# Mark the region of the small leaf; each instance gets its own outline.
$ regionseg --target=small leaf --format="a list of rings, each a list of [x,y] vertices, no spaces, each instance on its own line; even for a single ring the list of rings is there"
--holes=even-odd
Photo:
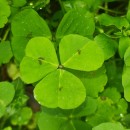
[[[122,77],[122,82],[124,89],[124,96],[126,100],[130,102],[130,93],[129,95],[130,91],[130,82],[129,78],[130,74],[130,67],[128,67],[124,66],[124,69]]]
[[[60,56],[61,64],[66,67],[69,68],[79,70],[87,71],[91,71],[96,70],[101,67],[104,61],[104,55],[101,49],[95,42],[88,39],[79,35],[74,34],[72,35],[73,34],[65,36],[64,37],[61,41],[59,47]]]
[[[100,24],[105,26],[109,26],[113,25],[117,27],[118,29],[122,29],[122,27],[128,28],[129,27],[129,23],[125,17],[114,17],[104,13],[100,15],[97,17],[97,18]]]
[[[102,123],[99,125],[93,128],[92,130],[124,130],[124,127],[120,124],[122,123],[114,123],[109,122],[105,123]]]
[[[9,41],[4,41],[0,43],[0,64],[4,64],[9,62],[12,56],[13,56],[11,48],[10,43]],[[6,50],[6,51],[5,52],[5,50]]]
[[[48,114],[43,111],[43,112],[40,113],[38,119],[38,126],[40,130],[57,130],[62,127],[63,123],[64,123],[68,120],[64,117],[62,117],[62,118],[58,116],[53,116],[55,115]],[[50,125],[50,123],[52,124],[54,125]]]
[[[108,97],[109,98],[115,103],[117,103],[121,97],[121,95],[117,90],[115,87],[110,87],[112,88],[107,87],[109,88],[105,89],[101,95],[102,96]]]
[[[4,103],[0,98],[0,118],[5,114],[6,108]]]
[[[55,50],[53,45],[50,40],[44,37],[34,37],[36,38],[32,38],[28,43],[26,47],[26,52],[25,50],[26,55],[23,59],[20,65],[21,78],[27,83],[31,83],[35,82],[39,80],[45,76],[50,72],[58,68],[58,62]],[[49,54],[48,52],[49,49]]]
[[[130,66],[130,47],[128,47],[124,55],[124,59],[125,63],[126,66]]]
[[[86,10],[82,10],[81,8],[78,10],[76,10],[74,9],[66,13],[60,23],[57,30],[56,35],[57,39],[61,38],[66,35],[71,34],[78,34],[84,36],[92,36],[94,32],[95,28],[94,19],[93,15],[89,12],[86,12]]]
[[[66,71],[60,70],[56,70],[45,77],[41,82],[37,84],[34,90],[34,94],[37,101],[42,105],[50,108],[54,108],[59,107],[63,109],[70,109],[78,107],[80,104],[84,102],[86,94],[85,91],[85,89],[81,81],[76,77],[72,74]]]
[[[95,110],[96,112],[97,106],[98,104],[97,99],[95,99],[91,97],[87,97],[84,103],[80,106],[72,111],[72,115],[75,117],[81,117],[90,115],[94,114]]]
[[[130,38],[128,37],[121,37],[119,41],[119,53],[121,58],[123,58],[125,53],[127,49],[130,45]]]
[[[25,107],[23,108],[12,116],[11,119],[11,123],[14,125],[27,125],[29,122],[32,116],[32,112],[31,108],[27,107]]]
[[[3,102],[5,105],[6,106],[12,101],[15,93],[14,87],[11,83],[7,82],[0,82],[0,100],[3,101]]]
[[[100,34],[96,36],[95,39],[94,39],[99,46],[99,48],[100,46],[104,53],[104,56],[105,60],[106,60],[112,57],[112,55],[113,57],[116,51],[118,46],[116,41],[108,37],[103,34]]]
[[[0,0],[0,28],[3,28],[5,24],[6,24],[8,20],[8,16],[10,15],[11,11],[10,10],[10,6],[8,4],[7,0]]]

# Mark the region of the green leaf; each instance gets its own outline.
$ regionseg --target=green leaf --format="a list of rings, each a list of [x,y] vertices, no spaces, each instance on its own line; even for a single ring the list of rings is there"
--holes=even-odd
[[[130,102],[130,93],[129,95],[130,91],[130,82],[129,78],[130,72],[130,67],[128,67],[124,66],[124,68],[122,78],[122,82],[124,89],[124,96],[126,100]]]
[[[18,0],[20,1],[16,0],[11,0],[9,1],[11,6],[16,8],[17,7],[21,7],[25,5],[26,4],[26,0]]]
[[[103,34],[100,34],[96,36],[95,39],[94,39],[99,46],[100,48],[101,46],[102,51],[103,49],[104,55],[105,60],[106,60],[112,57],[112,55],[113,57],[117,49],[117,45],[118,46],[116,41],[110,38]]]
[[[114,121],[113,120],[115,110],[114,106],[111,104],[113,103],[110,99],[102,97],[101,97],[99,98],[98,99],[98,106],[95,114],[92,115],[86,118],[86,120],[88,123],[89,124],[94,127],[95,126],[96,126],[104,122]]]
[[[38,126],[40,130],[56,130],[60,129],[63,124],[63,123],[67,121],[67,118],[63,117],[62,118],[56,115],[56,116],[48,114],[43,111],[42,111],[39,116],[38,121]],[[50,125],[50,123],[52,124],[54,125]]]
[[[0,99],[0,119],[5,113],[6,108],[4,102]]]
[[[126,66],[130,66],[130,47],[128,47],[124,55],[124,59],[125,63]]]
[[[5,105],[6,106],[12,101],[15,93],[14,87],[11,83],[4,81],[6,82],[0,82],[0,100],[3,101],[3,102]]]
[[[82,71],[69,70],[67,70],[71,72],[80,79],[83,83],[86,89],[86,95],[89,96],[94,97],[98,97],[98,93],[103,91],[105,86],[107,82],[107,77],[105,67],[101,67],[101,68],[95,71],[88,72]]]
[[[121,97],[121,95],[117,90],[115,87],[109,87],[111,88],[107,87],[109,88],[105,89],[101,95],[102,96],[108,97],[109,98],[115,103],[117,103]]]
[[[124,90],[122,84],[122,73],[124,64],[123,60],[119,60],[111,59],[109,61],[105,62],[106,72],[108,79],[107,86],[110,87],[116,87],[119,92],[123,92]]]
[[[73,69],[87,71],[91,71],[96,70],[101,67],[104,61],[104,55],[101,49],[95,42],[88,39],[82,36],[74,34],[69,34],[71,35],[64,36],[60,42],[59,46],[59,50],[60,56],[61,64],[65,67]]]
[[[9,62],[12,56],[13,56],[11,48],[10,43],[9,41],[4,41],[0,43],[0,64],[4,64]],[[6,50],[6,51],[5,52],[5,50]]]
[[[14,54],[15,58],[20,62],[22,59],[24,54],[24,50],[26,45],[30,38],[31,39],[33,37],[40,36],[44,36],[50,38],[51,38],[51,33],[49,29],[49,28],[44,20],[45,19],[43,19],[39,16],[37,12],[32,9],[25,9],[21,11],[17,14],[16,15],[13,19],[11,23],[11,28],[13,35],[12,47]],[[19,48],[21,49],[18,49]]]
[[[86,94],[85,91],[85,89],[81,81],[76,77],[72,74],[64,70],[56,70],[45,77],[41,82],[37,84],[34,90],[34,94],[37,101],[42,105],[50,108],[54,108],[59,107],[65,109],[70,109],[78,107],[80,104],[84,102]]]
[[[128,37],[121,37],[119,41],[119,54],[121,58],[123,58],[125,53],[127,49],[130,45],[130,38]]]
[[[85,122],[84,122],[80,120],[73,120],[73,124],[75,127],[75,129],[73,130],[92,130],[91,126]],[[66,129],[69,130],[71,129]]]
[[[11,123],[14,125],[27,125],[32,117],[32,112],[31,108],[27,107],[22,108],[19,112],[18,110],[17,113],[12,116],[11,119]]]
[[[58,62],[55,50],[53,45],[50,40],[44,37],[34,37],[36,38],[32,38],[28,43],[25,51],[26,55],[23,59],[20,65],[21,78],[27,83],[31,83],[35,82],[39,80],[45,76],[50,72],[58,68]],[[49,49],[49,54],[48,52]]]
[[[8,17],[10,14],[11,13],[10,8],[8,4],[7,0],[0,0],[0,28],[3,28],[6,23],[7,23],[8,19]]]
[[[130,22],[130,10],[128,8],[127,15],[126,16],[128,21]]]
[[[12,127],[9,126],[3,129],[4,130],[12,130]]]
[[[98,16],[97,15],[97,19],[101,25],[108,26],[109,26],[113,25],[119,29],[122,29],[122,27],[128,28],[129,27],[129,23],[125,17],[114,17],[104,13],[102,14]]]
[[[72,111],[72,115],[75,117],[81,117],[90,115],[94,114],[95,110],[96,112],[97,106],[98,104],[97,99],[95,99],[91,97],[87,97],[84,103],[80,106]]]
[[[81,9],[79,10],[74,10],[76,9],[72,10],[66,13],[61,21],[59,25],[56,33],[56,37],[57,39],[61,38],[66,35],[71,34],[78,34],[84,36],[92,36],[94,32],[95,28],[94,19],[93,15],[89,12],[87,12]]]
[[[102,123],[99,125],[93,128],[92,130],[124,130],[124,128],[122,124],[118,122],[116,123],[106,122],[108,123]]]

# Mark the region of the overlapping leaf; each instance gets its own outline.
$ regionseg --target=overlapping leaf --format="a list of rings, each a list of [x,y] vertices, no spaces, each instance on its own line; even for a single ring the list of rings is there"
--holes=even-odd
[[[11,48],[10,43],[9,41],[4,41],[0,43],[0,64],[4,64],[9,62],[12,56],[13,56]],[[5,50],[6,50],[6,51],[5,52]]]
[[[81,10],[83,9],[77,10],[74,9],[70,11],[65,14],[59,26],[58,27],[56,34],[57,39],[58,38],[61,38],[66,35],[71,34],[78,34],[84,36],[92,36],[94,32],[95,28],[94,18],[92,14],[90,12],[86,12],[86,10]]]
[[[10,8],[8,4],[7,0],[0,0],[0,28],[3,28],[6,23],[7,23],[8,19],[8,17],[10,14],[11,13]]]
[[[15,91],[14,87],[11,83],[7,82],[0,82],[0,101],[2,101],[6,107],[11,101],[12,101],[15,93]]]
[[[29,40],[30,39],[36,36],[44,36],[50,38],[51,38],[51,33],[46,23],[37,13],[37,12],[32,9],[25,9],[23,10],[17,14],[16,15],[13,19],[11,25],[11,29],[13,34],[12,45],[13,52],[16,59],[16,60],[20,62],[22,59],[24,55],[24,50],[26,46],[26,45]]]
[[[103,49],[104,55],[105,60],[106,60],[112,57],[112,55],[113,57],[117,49],[117,45],[118,46],[116,41],[111,39],[111,38],[108,37],[103,34],[100,34],[96,36],[95,39],[94,39],[99,46],[100,48],[101,46],[102,51]]]

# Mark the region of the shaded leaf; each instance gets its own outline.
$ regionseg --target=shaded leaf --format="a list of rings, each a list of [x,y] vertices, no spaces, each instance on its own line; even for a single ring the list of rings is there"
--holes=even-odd
[[[61,38],[66,35],[71,34],[78,34],[84,36],[92,36],[94,32],[95,28],[94,19],[93,15],[89,12],[86,12],[86,10],[81,10],[83,9],[77,10],[74,9],[70,11],[65,14],[58,27],[56,34],[57,39]]]
[[[96,36],[95,39],[94,39],[99,46],[99,48],[100,46],[104,53],[104,56],[105,60],[106,60],[112,57],[112,55],[113,57],[117,49],[118,45],[116,41],[110,38],[103,34],[100,34]]]
[[[12,56],[13,56],[11,48],[10,43],[9,41],[4,41],[0,43],[0,64],[4,64],[9,62]],[[6,50],[6,51],[5,52],[5,50]]]
[[[10,8],[8,4],[7,0],[0,0],[0,28],[3,28],[6,23],[7,23],[8,19],[8,18],[10,14],[11,13]]]
[[[129,23],[125,17],[119,17],[111,16],[107,14],[103,13],[104,14],[99,15],[97,18],[100,24],[105,26],[109,26],[113,25],[117,27],[118,29],[122,29],[122,27],[128,28],[129,27]]]
[[[13,99],[15,92],[14,86],[10,83],[5,81],[6,82],[0,82],[0,100],[3,101],[4,105],[7,106]]]

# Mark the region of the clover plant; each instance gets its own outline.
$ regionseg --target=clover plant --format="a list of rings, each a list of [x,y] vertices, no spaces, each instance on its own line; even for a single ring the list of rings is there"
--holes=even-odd
[[[0,0],[0,130],[130,130],[130,0],[52,0]]]

